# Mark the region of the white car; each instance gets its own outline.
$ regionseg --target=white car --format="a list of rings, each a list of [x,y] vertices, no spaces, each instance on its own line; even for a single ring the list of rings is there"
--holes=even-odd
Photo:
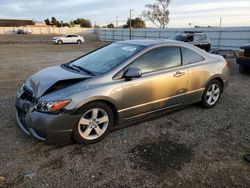
[[[79,44],[84,43],[84,38],[81,36],[74,34],[69,34],[67,35],[66,35],[55,37],[52,38],[52,42],[55,44],[71,43],[75,43]]]

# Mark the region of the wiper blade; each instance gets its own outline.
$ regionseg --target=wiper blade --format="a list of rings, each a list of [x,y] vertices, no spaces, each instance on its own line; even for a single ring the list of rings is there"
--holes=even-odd
[[[78,68],[78,69],[87,73],[93,76],[94,76],[96,75],[92,72],[80,66],[72,64],[74,65],[71,66]]]
[[[76,69],[68,64],[64,64],[62,65],[72,70],[79,72],[79,71],[80,70]]]

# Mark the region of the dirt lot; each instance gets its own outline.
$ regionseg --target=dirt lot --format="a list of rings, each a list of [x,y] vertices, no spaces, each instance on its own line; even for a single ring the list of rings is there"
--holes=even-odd
[[[240,187],[250,187],[250,164],[245,162],[242,158],[243,154],[250,152],[250,75],[239,74],[234,59],[229,59],[231,66],[231,82],[223,95],[219,104],[213,109],[202,109],[198,104],[173,113],[156,118],[152,120],[112,132],[109,136],[99,143],[87,146],[72,144],[65,146],[47,145],[24,135],[17,126],[15,120],[15,110],[14,105],[15,93],[25,79],[31,74],[42,68],[53,65],[58,65],[74,58],[105,43],[95,41],[93,36],[87,36],[87,42],[83,45],[54,45],[50,43],[51,36],[0,36],[0,128],[0,178],[0,184],[10,187],[134,187]]]

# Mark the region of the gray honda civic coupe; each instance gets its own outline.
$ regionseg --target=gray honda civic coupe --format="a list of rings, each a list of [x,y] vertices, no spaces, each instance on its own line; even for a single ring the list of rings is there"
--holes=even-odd
[[[220,56],[210,54],[192,45],[182,42],[167,40],[130,40],[113,43],[86,54],[68,63],[57,66],[46,68],[32,75],[23,83],[22,87],[18,90],[15,103],[16,109],[16,119],[19,126],[25,133],[37,139],[51,143],[67,143],[73,140],[79,143],[89,144],[94,143],[102,139],[113,129],[122,125],[129,120],[137,119],[162,110],[172,109],[176,107],[181,107],[198,102],[207,108],[214,107],[218,102],[229,80],[229,70],[228,65],[224,58]]]

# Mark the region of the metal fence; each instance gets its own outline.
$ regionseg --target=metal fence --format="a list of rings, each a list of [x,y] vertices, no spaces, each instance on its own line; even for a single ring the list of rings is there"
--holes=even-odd
[[[207,34],[212,44],[212,48],[217,49],[233,50],[237,50],[242,44],[250,43],[250,27],[226,27],[222,28],[178,28],[156,29],[132,29],[131,39],[166,39],[174,34],[181,33],[185,31],[201,31]],[[96,30],[98,38],[102,41],[111,41],[130,40],[130,33],[129,29],[100,29]]]

